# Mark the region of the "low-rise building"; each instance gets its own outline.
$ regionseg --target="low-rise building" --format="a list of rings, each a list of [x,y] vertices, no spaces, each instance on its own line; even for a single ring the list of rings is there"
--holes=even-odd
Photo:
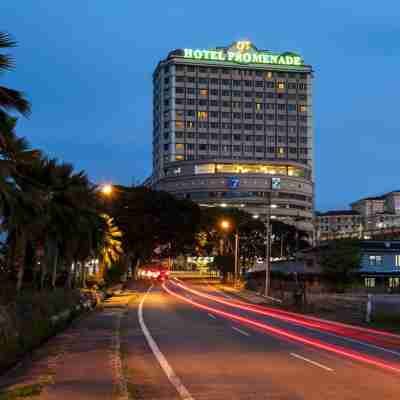
[[[365,287],[372,289],[378,289],[383,287],[391,291],[400,290],[400,241],[377,241],[370,240],[360,242],[361,252],[361,263],[359,272],[364,281]]]

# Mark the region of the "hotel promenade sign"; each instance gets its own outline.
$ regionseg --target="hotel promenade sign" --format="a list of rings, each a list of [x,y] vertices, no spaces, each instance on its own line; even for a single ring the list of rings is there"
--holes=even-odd
[[[268,51],[258,51],[256,47],[249,41],[239,41],[226,48],[220,48],[207,50],[203,49],[183,49],[183,57],[189,59],[228,62],[232,62],[242,64],[267,64],[291,66],[304,66],[304,61],[300,56],[292,52],[286,52],[278,55]]]

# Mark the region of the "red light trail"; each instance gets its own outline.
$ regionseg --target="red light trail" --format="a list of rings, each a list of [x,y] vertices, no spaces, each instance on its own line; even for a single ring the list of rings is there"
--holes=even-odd
[[[396,366],[393,366],[387,363],[343,348],[335,345],[327,344],[317,340],[308,338],[291,333],[284,330],[267,325],[263,323],[217,309],[197,302],[191,299],[189,299],[167,288],[165,282],[162,286],[167,293],[179,299],[196,307],[232,320],[238,321],[249,326],[255,327],[264,331],[290,340],[308,345],[330,352],[361,362],[391,371],[396,373],[400,373],[400,368]]]
[[[288,322],[294,323],[311,328],[318,329],[358,340],[362,340],[377,345],[394,347],[398,349],[400,345],[400,336],[386,332],[360,327],[356,327],[332,321],[323,320],[318,318],[301,316],[297,314],[282,310],[278,310],[246,303],[239,301],[227,301],[217,296],[209,295],[191,288],[181,283],[170,282],[177,286],[196,295],[228,306],[233,307],[278,319]],[[381,336],[378,339],[377,335]]]

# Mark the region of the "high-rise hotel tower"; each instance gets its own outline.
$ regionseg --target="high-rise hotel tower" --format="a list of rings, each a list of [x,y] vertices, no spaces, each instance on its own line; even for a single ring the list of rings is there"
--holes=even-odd
[[[313,136],[312,113],[312,66],[305,65],[301,56],[292,52],[276,53],[266,50],[259,50],[249,41],[238,41],[227,47],[219,47],[212,49],[181,49],[170,52],[166,58],[158,63],[153,76],[154,91],[153,102],[153,171],[151,182],[153,188],[167,191],[181,198],[188,198],[204,206],[239,207],[257,216],[264,217],[268,204],[276,204],[272,214],[283,220],[300,220],[311,229],[313,214]]]

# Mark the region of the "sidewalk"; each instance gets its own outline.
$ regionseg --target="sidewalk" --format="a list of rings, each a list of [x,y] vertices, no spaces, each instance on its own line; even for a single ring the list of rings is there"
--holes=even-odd
[[[64,332],[52,338],[45,344],[7,373],[0,377],[0,399],[14,399],[16,394],[27,393],[34,395],[33,399],[46,400],[94,400],[127,399],[127,393],[122,375],[119,347],[120,343],[119,339],[121,318],[129,301],[135,297],[135,292],[126,291],[105,301],[98,309],[78,319]]]

